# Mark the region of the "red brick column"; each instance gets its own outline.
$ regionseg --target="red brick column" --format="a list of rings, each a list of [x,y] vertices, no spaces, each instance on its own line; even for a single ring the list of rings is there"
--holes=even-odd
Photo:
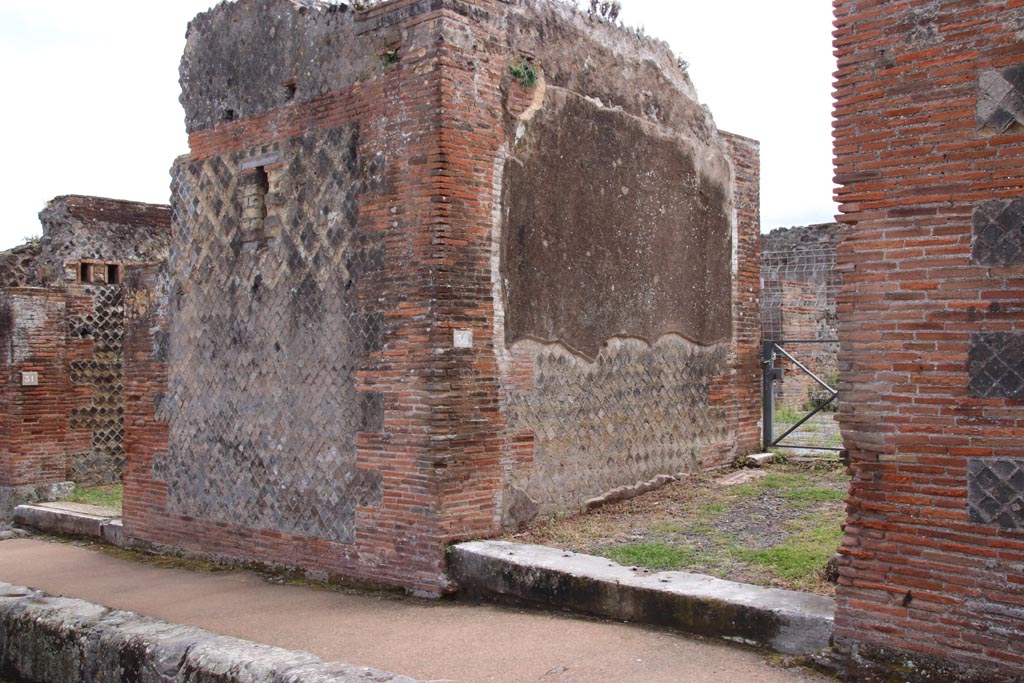
[[[1024,225],[1013,204],[1024,197],[1024,151],[1019,70],[1024,63],[1020,3],[999,1],[886,3],[836,0],[837,95],[835,137],[837,197],[847,231],[836,258],[845,282],[838,300],[842,405],[839,418],[851,461],[852,478],[837,600],[835,644],[853,666],[903,671],[908,680],[1019,681],[1024,672],[1024,517],[1020,512],[1024,474],[1014,478],[1011,471],[1024,465],[1024,396],[996,377],[1023,371],[1021,302],[1024,298],[1024,262],[1013,248]]]
[[[68,415],[73,402],[68,367],[66,308],[65,292],[20,288],[0,291],[0,408],[3,412],[0,422],[0,522],[10,518],[14,505],[59,497],[70,489],[66,440],[69,432]]]
[[[760,451],[761,385],[760,344],[760,174],[759,143],[752,139],[720,131],[728,147],[735,173],[734,202],[736,217],[735,271],[733,283],[733,333],[730,374],[718,388],[727,404],[729,433],[736,436],[731,457],[743,456]]]

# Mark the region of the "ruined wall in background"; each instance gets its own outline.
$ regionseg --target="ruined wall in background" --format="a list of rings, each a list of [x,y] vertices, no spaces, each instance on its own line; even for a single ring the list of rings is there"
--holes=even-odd
[[[761,333],[764,340],[837,340],[837,325],[836,298],[843,278],[835,266],[835,253],[841,237],[839,224],[829,223],[799,227],[777,229],[761,237]],[[783,379],[775,381],[776,405],[799,410],[827,399],[829,395],[817,382],[786,360],[780,359],[777,365],[784,370]],[[815,343],[786,346],[805,366],[833,387],[838,374],[838,343]]]
[[[1018,681],[1024,678],[1024,350],[1024,249],[1024,51],[1021,6],[1003,1],[875,3],[839,0],[836,6],[837,91],[835,137],[837,196],[845,228],[836,263],[845,280],[838,300],[842,406],[838,417],[850,456],[852,478],[837,592],[835,642],[856,681],[874,673],[903,680]]]
[[[39,270],[39,259],[41,251],[40,240],[34,239],[21,245],[0,253],[0,288],[32,287],[41,285],[41,278]]]
[[[166,258],[170,234],[170,207],[74,195],[53,199],[41,213],[44,237],[0,255],[0,296],[7,302],[5,315],[7,354],[0,392],[7,409],[0,411],[0,433],[6,435],[0,455],[0,470],[8,471],[8,486],[16,487],[18,500],[47,500],[57,496],[73,482],[83,486],[119,482],[126,461],[123,446],[123,341],[124,327],[123,294],[116,279],[124,266],[133,261]],[[21,372],[38,372],[39,386],[24,386]],[[82,262],[92,264],[83,274]]]
[[[39,241],[40,254],[38,266],[42,286],[67,286],[80,281],[76,266],[83,261],[121,263],[161,262],[167,259],[170,233],[170,210],[168,206],[69,194],[51,200],[39,215],[43,233]]]

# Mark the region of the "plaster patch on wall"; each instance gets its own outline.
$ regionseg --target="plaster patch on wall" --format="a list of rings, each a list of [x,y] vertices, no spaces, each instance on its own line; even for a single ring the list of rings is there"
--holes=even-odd
[[[52,321],[63,319],[66,309],[64,302],[39,300],[34,297],[15,294],[11,294],[8,299],[11,325],[9,341],[11,365],[26,363],[32,359],[35,353],[36,336]]]
[[[617,336],[635,336],[651,342],[670,332],[704,345],[725,341],[731,336],[731,312],[733,215],[730,165],[722,150],[550,85],[544,105],[515,145],[503,178],[502,276],[506,340],[511,343],[528,338],[559,342],[593,359],[605,340]]]

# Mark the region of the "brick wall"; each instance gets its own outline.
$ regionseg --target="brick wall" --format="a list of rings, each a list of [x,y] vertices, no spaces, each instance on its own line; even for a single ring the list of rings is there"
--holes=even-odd
[[[68,418],[73,399],[70,392],[66,343],[66,299],[63,293],[29,289],[10,289],[0,292],[0,407],[3,413],[0,447],[0,522],[10,521],[14,505],[34,500],[67,487],[70,473],[65,445],[69,431]],[[38,384],[24,385],[22,373],[37,373]]]
[[[760,277],[760,149],[757,141],[734,134],[722,132],[734,169],[734,205],[736,213],[736,224],[734,238],[734,276],[732,290],[733,333],[730,351],[730,374],[719,379],[717,397],[726,411],[730,444],[727,455],[720,451],[716,462],[724,462],[732,457],[746,455],[760,450],[761,388],[760,337],[761,286]]]
[[[0,294],[7,303],[7,363],[2,390],[8,409],[0,412],[0,428],[7,437],[0,466],[10,474],[7,486],[14,487],[4,499],[24,501],[58,497],[74,483],[85,485],[119,482],[124,465],[122,392],[124,381],[122,362],[123,304],[120,285],[91,285],[78,282],[82,260],[121,266],[132,261],[167,258],[170,207],[74,195],[53,199],[40,214],[45,235],[38,241],[0,254]],[[21,386],[21,371],[39,371],[39,388]]]
[[[866,680],[870,673],[901,671],[902,680],[1019,681],[1024,672],[1024,399],[1024,334],[1020,303],[1024,298],[1024,263],[1019,246],[1024,223],[1018,210],[1024,194],[1024,81],[1023,2],[986,0],[956,2],[837,0],[835,44],[838,57],[835,140],[837,196],[847,232],[836,257],[845,282],[839,298],[842,409],[839,417],[851,461],[852,479],[837,598],[835,645],[848,659],[851,680]]]
[[[397,1],[360,13],[294,5],[283,0],[252,0],[220,7],[195,19],[182,77],[191,151],[172,169],[175,216],[167,278],[128,269],[126,362],[126,535],[136,543],[304,568],[318,573],[388,583],[432,595],[447,590],[442,548],[454,540],[493,535],[509,522],[507,479],[512,468],[534,458],[535,438],[516,429],[501,358],[505,351],[501,229],[509,202],[505,168],[516,140],[531,134],[519,116],[554,98],[582,100],[576,92],[601,96],[646,123],[629,123],[646,137],[659,126],[707,134],[706,176],[696,177],[727,221],[721,239],[697,241],[698,263],[722,263],[707,285],[722,296],[690,299],[684,326],[654,332],[693,334],[654,350],[680,377],[705,391],[689,402],[713,414],[712,438],[687,441],[676,449],[699,466],[722,462],[757,445],[757,144],[735,136],[724,142],[691,96],[692,86],[664,47],[553,2]],[[530,58],[541,68],[542,84],[532,91],[514,82],[507,67]],[[643,56],[656,90],[624,89],[622,73]],[[571,507],[637,475],[625,469],[558,504]],[[581,85],[575,45],[585,38],[602,77]],[[233,88],[208,88],[225,76],[222,52],[239,53]],[[345,35],[345,61],[316,55],[336,35]],[[298,35],[308,51],[286,50],[273,41],[284,35]],[[628,379],[608,404],[630,402],[637,381]],[[630,327],[593,336],[601,341],[632,332]],[[733,327],[751,346],[732,348]],[[710,369],[689,362],[694,355],[711,358]],[[610,106],[601,116],[628,118]]]

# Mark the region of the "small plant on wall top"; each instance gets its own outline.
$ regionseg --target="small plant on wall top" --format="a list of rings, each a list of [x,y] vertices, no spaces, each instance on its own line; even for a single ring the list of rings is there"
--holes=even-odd
[[[521,56],[515,65],[508,67],[513,78],[522,86],[526,88],[532,88],[538,83],[538,72],[536,67],[526,56]]]
[[[398,49],[389,49],[380,53],[380,62],[386,67],[395,65],[399,63],[401,59],[399,55]]]

